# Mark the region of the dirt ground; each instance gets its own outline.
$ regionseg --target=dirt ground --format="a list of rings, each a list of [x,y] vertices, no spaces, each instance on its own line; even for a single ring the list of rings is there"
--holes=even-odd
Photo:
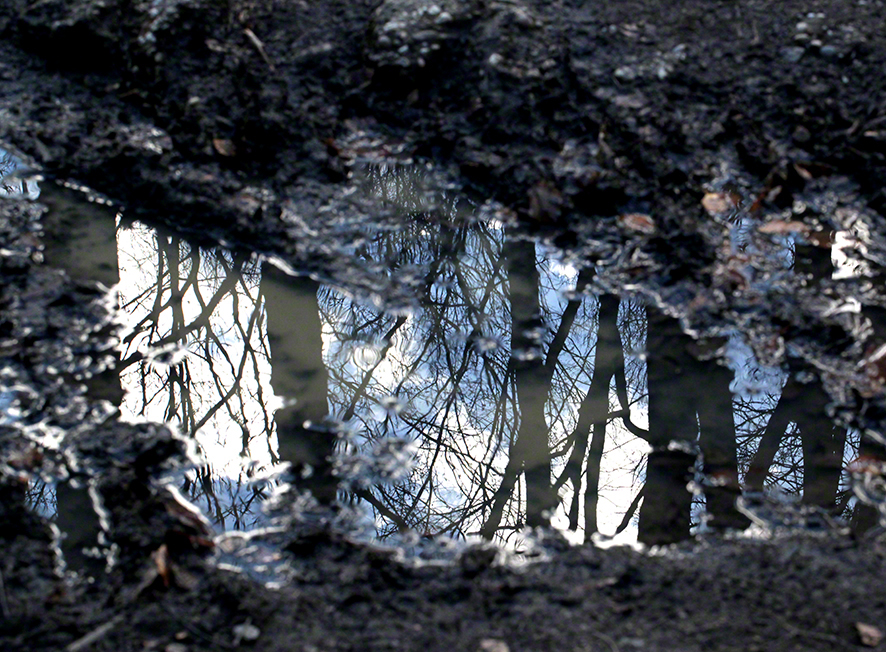
[[[824,1],[536,2],[477,0],[321,0],[82,0],[0,0],[0,144],[20,155],[48,179],[85,184],[144,220],[279,256],[308,271],[316,262],[281,216],[285,205],[314,213],[331,199],[354,158],[417,157],[433,161],[466,192],[500,201],[523,225],[566,241],[587,225],[625,215],[655,215],[654,231],[641,245],[671,283],[709,284],[717,252],[703,225],[706,185],[725,170],[774,211],[785,207],[824,178],[849,180],[855,198],[882,230],[885,129],[883,2]],[[4,367],[39,388],[40,409],[71,429],[66,445],[103,467],[98,487],[108,510],[119,563],[95,582],[59,580],[50,526],[23,508],[21,474],[51,465],[2,425],[3,478],[0,526],[0,647],[4,650],[367,650],[836,650],[876,646],[863,624],[881,628],[886,614],[883,547],[877,540],[788,532],[758,539],[713,538],[650,553],[622,549],[568,548],[550,536],[539,545],[538,561],[517,566],[479,546],[447,565],[401,563],[388,552],[353,543],[322,527],[287,534],[282,543],[296,571],[293,581],[273,590],[211,564],[212,545],[201,525],[152,489],[151,476],[183,461],[181,444],[161,426],[134,426],[98,418],[91,403],[45,371],[58,351],[39,345],[76,323],[63,345],[86,359],[101,357],[77,336],[102,324],[96,290],[39,263],[40,204],[0,202],[4,283],[0,304]],[[800,308],[780,315],[782,329],[826,346],[833,332]],[[869,391],[855,417],[871,429],[883,426],[883,396]]]

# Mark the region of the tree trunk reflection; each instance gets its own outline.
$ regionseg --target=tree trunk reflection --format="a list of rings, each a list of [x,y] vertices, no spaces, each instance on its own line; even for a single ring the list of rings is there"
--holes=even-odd
[[[308,489],[320,503],[330,505],[335,501],[337,490],[331,458],[336,435],[325,423],[328,413],[328,374],[323,361],[322,329],[317,301],[318,283],[306,277],[291,277],[267,264],[262,268],[261,291],[264,301],[267,323],[267,334],[271,356],[271,385],[275,393],[289,402],[274,413],[280,459],[291,463],[297,478],[297,486]]]

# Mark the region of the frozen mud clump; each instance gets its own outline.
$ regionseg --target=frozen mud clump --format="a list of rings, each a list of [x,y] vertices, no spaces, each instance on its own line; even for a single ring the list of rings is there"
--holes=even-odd
[[[393,66],[407,68],[424,67],[429,57],[442,48],[444,43],[455,38],[457,34],[457,26],[477,15],[480,4],[477,0],[440,0],[428,3],[418,0],[385,0],[374,12],[368,57],[380,66]]]

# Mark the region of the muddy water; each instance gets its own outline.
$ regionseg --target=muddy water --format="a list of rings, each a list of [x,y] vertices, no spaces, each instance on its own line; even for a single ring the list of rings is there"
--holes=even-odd
[[[193,446],[193,466],[157,479],[199,508],[220,532],[264,532],[321,514],[352,535],[435,556],[454,542],[485,538],[517,551],[526,549],[528,529],[549,525],[574,542],[669,544],[716,528],[758,532],[781,528],[839,528],[873,518],[860,505],[846,469],[858,469],[860,433],[827,417],[830,400],[816,375],[788,364],[759,363],[740,328],[724,325],[715,337],[689,337],[676,319],[636,294],[598,281],[600,266],[544,241],[523,236],[498,218],[479,217],[464,200],[416,190],[420,177],[396,166],[368,166],[360,175],[359,191],[381,199],[399,214],[401,226],[326,243],[328,251],[347,254],[353,275],[305,273],[260,254],[197,245],[178,235],[127,219],[125,213],[46,186],[40,199],[51,207],[43,219],[44,262],[103,289],[116,311],[106,335],[115,352],[107,369],[87,375],[88,396],[117,408],[122,420],[171,423]],[[97,500],[82,483],[43,480],[31,487],[34,507],[57,519],[68,558],[103,546]],[[412,296],[367,292],[362,268],[397,280]],[[795,251],[788,243],[772,257],[776,268],[790,269]],[[732,247],[744,246],[735,222]]]

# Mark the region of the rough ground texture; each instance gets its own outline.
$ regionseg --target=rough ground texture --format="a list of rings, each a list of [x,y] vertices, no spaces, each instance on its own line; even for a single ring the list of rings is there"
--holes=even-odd
[[[784,2],[579,2],[288,0],[0,0],[0,140],[39,166],[48,178],[83,182],[144,218],[281,256],[306,269],[312,265],[283,215],[286,207],[313,213],[333,200],[353,158],[393,156],[429,158],[466,190],[499,201],[525,223],[568,240],[573,231],[627,214],[653,214],[656,223],[641,245],[668,279],[711,283],[718,255],[701,202],[707,182],[726,175],[772,211],[789,207],[822,179],[838,179],[875,228],[882,228],[886,107],[883,2],[789,0]],[[454,566],[409,568],[382,554],[321,533],[290,542],[300,578],[276,592],[206,564],[204,532],[152,491],[148,479],[163,465],[179,463],[179,443],[161,428],[108,423],[73,431],[65,446],[114,450],[102,487],[120,557],[114,572],[93,584],[58,581],[47,525],[19,508],[22,487],[16,477],[42,463],[4,431],[0,647],[5,650],[177,650],[218,650],[251,645],[260,650],[555,650],[858,650],[858,623],[884,623],[883,552],[877,543],[805,538],[774,542],[714,541],[656,557],[623,550],[572,549],[518,570],[489,564],[489,555],[473,551]],[[84,328],[102,328],[94,290],[67,280],[36,262],[39,209],[3,202],[3,353],[41,392],[54,419],[95,423],[86,401],[48,373],[40,333],[53,337],[75,309]],[[804,298],[799,294],[781,323],[812,345],[833,335],[833,329],[804,326]],[[867,388],[865,417],[872,428],[883,418],[879,388]],[[251,643],[232,629],[248,621],[261,630]],[[97,360],[102,351],[75,350],[75,355]],[[822,226],[812,213],[809,228]]]

